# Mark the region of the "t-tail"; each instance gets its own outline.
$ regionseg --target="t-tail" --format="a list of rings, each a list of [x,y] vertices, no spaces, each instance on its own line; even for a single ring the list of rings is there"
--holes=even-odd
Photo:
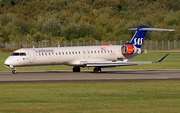
[[[136,30],[136,31],[130,42],[128,42],[128,43],[133,45],[137,47],[137,48],[141,48],[142,45],[144,41],[146,34],[147,31],[174,31],[174,29],[170,29],[158,28],[151,28],[147,26],[138,26],[138,28],[131,28],[128,30]]]
[[[174,31],[174,29],[170,29],[158,28],[151,28],[147,26],[141,25],[142,26],[138,26],[138,28],[131,28],[128,30],[136,30],[135,34],[134,35],[131,40],[131,41],[128,42],[124,44],[124,47],[123,45],[121,49],[122,53],[122,54],[126,55],[139,54],[142,52],[141,48],[143,43],[145,39],[146,33],[148,31]]]

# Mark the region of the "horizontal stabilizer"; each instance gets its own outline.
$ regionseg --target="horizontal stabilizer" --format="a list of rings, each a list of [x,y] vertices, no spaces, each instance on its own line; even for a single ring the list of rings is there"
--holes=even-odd
[[[143,31],[176,31],[174,29],[170,29],[158,28],[142,28],[138,30]],[[131,28],[128,30],[137,30],[137,28]]]

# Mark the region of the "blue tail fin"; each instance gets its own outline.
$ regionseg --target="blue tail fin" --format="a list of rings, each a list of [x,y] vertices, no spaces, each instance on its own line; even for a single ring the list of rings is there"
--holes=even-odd
[[[150,28],[147,26],[138,26],[138,28],[134,29],[130,29],[132,30],[136,30],[135,34],[134,35],[129,43],[137,47],[137,48],[141,48],[142,45],[147,31],[145,30],[140,30],[143,28]]]

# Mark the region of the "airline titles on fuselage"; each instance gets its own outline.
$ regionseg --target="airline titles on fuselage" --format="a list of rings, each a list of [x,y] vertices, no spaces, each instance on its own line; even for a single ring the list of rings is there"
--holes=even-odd
[[[37,53],[45,53],[54,52],[54,50],[52,49],[35,49],[33,50]]]

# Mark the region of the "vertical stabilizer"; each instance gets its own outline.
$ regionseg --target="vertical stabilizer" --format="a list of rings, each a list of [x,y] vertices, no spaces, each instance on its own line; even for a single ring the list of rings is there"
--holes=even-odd
[[[146,29],[145,31],[140,29],[145,28],[150,28],[147,26],[139,26],[136,30],[135,34],[134,35],[129,43],[137,47],[137,48],[141,48],[142,45],[145,37],[146,35],[146,31],[147,33]]]

